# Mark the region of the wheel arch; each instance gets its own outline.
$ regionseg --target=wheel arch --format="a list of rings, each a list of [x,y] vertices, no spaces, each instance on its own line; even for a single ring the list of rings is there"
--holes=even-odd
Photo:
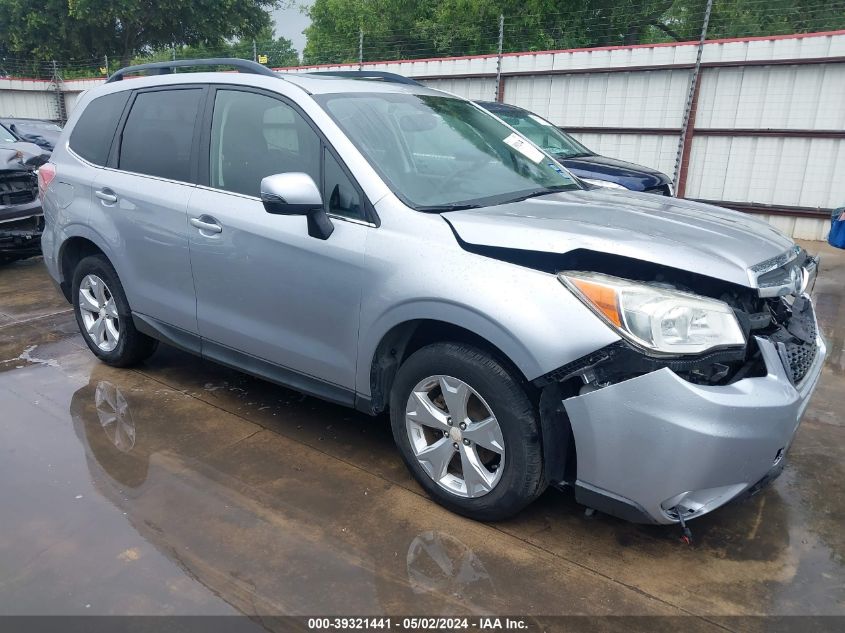
[[[366,368],[370,397],[356,397],[356,408],[375,416],[387,410],[394,378],[402,362],[421,347],[438,342],[454,342],[470,344],[490,354],[511,372],[519,380],[538,412],[541,424],[541,441],[543,445],[545,479],[555,485],[574,478],[577,460],[574,438],[562,401],[566,396],[556,383],[539,390],[531,382],[540,372],[524,347],[498,329],[468,328],[440,318],[427,317],[402,320],[390,327],[381,337],[371,353],[365,357],[370,361],[359,368],[359,372]],[[516,356],[524,361],[520,366],[508,352],[515,349],[521,352]],[[486,334],[493,332],[494,336],[481,335]]]
[[[103,247],[104,243],[95,233],[85,230],[68,234],[60,245],[58,256],[59,285],[63,294],[68,301],[72,303],[71,288],[73,272],[77,264],[85,257],[98,254],[104,256],[113,267],[115,263],[108,253],[108,249]]]
[[[431,318],[418,318],[400,322],[389,329],[381,338],[369,358],[370,413],[378,414],[386,409],[394,377],[399,367],[411,354],[427,345],[438,342],[453,342],[470,344],[491,354],[500,362],[508,367],[524,385],[531,386],[525,374],[499,345],[476,332],[448,321]]]
[[[519,329],[529,327],[529,321],[521,318],[497,319],[494,315],[461,302],[428,298],[409,300],[395,305],[371,321],[371,325],[361,331],[359,342],[359,358],[356,380],[356,391],[365,406],[360,408],[371,413],[378,413],[386,409],[393,377],[402,361],[423,345],[438,342],[455,342],[471,344],[489,353],[513,372],[514,376],[531,389],[530,381],[546,372],[540,357],[542,349],[536,355],[524,341],[530,339],[529,332],[520,333]]]

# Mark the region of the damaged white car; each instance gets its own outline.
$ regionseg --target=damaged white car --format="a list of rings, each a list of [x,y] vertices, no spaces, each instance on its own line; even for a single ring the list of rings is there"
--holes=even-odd
[[[0,264],[35,255],[40,253],[41,211],[36,173],[37,168],[49,159],[49,152],[32,143],[20,141],[0,125]]]

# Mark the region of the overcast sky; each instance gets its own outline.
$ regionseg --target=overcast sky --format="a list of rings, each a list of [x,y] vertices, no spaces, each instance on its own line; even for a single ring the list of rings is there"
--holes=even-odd
[[[301,12],[300,7],[305,6],[310,6],[313,0],[295,0],[293,8],[285,8],[275,9],[272,13],[275,24],[275,35],[285,37],[293,42],[294,47],[301,56],[305,41],[305,36],[301,33],[310,23],[309,17]],[[287,1],[283,4],[290,4]]]

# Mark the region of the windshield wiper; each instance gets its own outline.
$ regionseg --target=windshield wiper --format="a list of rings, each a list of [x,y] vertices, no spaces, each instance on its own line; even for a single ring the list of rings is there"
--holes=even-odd
[[[450,204],[426,206],[417,207],[417,211],[436,213],[455,211],[478,208],[482,205],[469,203],[457,203],[455,204]]]
[[[558,186],[540,188],[526,193],[514,198],[503,201],[497,204],[505,204],[522,201],[530,198],[542,196],[569,190],[578,187],[574,185],[556,185]]]

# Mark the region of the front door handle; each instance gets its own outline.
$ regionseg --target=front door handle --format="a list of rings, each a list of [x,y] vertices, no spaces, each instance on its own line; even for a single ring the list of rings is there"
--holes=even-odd
[[[222,232],[222,226],[220,226],[215,219],[208,216],[200,216],[199,218],[190,218],[190,224],[202,232],[214,234],[218,234]]]
[[[117,202],[118,198],[113,191],[107,188],[95,190],[95,195],[100,199],[105,202],[109,204],[113,204]]]

